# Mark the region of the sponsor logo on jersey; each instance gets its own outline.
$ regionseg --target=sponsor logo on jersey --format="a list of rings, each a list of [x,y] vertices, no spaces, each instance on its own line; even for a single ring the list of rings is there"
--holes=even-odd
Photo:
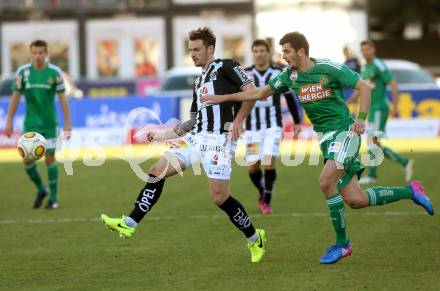
[[[18,75],[15,82],[16,86],[17,89],[21,89],[22,85],[22,76],[20,75]]]
[[[223,152],[225,152],[225,150],[223,146],[217,145],[211,145],[201,144],[200,147],[200,151],[205,152],[209,151],[213,151],[218,153]]]
[[[290,78],[292,81],[296,81],[298,76],[297,75],[297,71],[292,71],[290,77]]]
[[[50,77],[47,81],[47,82],[49,85],[53,85],[54,84],[54,80],[51,78]]]
[[[233,69],[237,75],[240,79],[242,83],[245,83],[249,81],[250,79],[246,72],[245,72],[241,66],[235,66]]]
[[[298,94],[298,97],[301,103],[306,103],[320,100],[332,97],[332,91],[329,89],[324,88],[323,84],[321,83],[314,83],[316,84],[311,84],[303,86],[300,87],[300,94]]]
[[[282,81],[279,79],[277,79],[274,83],[273,85],[275,88],[276,89],[280,88],[282,85]]]
[[[218,155],[216,152],[212,157],[210,163],[210,165],[217,166],[218,164]]]
[[[340,151],[341,147],[341,142],[331,142],[328,149],[328,153],[338,153]]]
[[[210,81],[214,81],[217,80],[217,71],[213,71],[210,75],[209,77]]]

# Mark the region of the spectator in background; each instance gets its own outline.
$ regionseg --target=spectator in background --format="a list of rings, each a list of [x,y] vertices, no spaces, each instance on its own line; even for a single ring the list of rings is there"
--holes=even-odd
[[[344,64],[354,71],[358,73],[362,72],[361,71],[361,67],[360,62],[353,50],[348,46],[347,45],[343,47],[343,53],[345,57],[345,59]]]

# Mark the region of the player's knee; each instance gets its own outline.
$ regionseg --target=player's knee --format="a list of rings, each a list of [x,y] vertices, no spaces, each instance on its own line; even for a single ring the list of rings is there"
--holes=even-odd
[[[357,209],[364,208],[365,207],[364,202],[363,200],[356,197],[350,197],[345,199],[344,198],[345,203],[351,208],[353,209]]]
[[[249,174],[253,174],[259,171],[260,169],[260,164],[257,162],[252,162],[248,164],[248,172]]]
[[[319,185],[322,192],[326,194],[331,194],[332,190],[335,186],[333,182],[329,177],[321,176],[319,179]]]
[[[152,175],[157,177],[163,174],[164,169],[163,168],[160,163],[156,163],[150,167],[149,171],[149,175]]]
[[[217,206],[221,206],[226,200],[227,198],[228,197],[219,193],[216,195],[212,194],[212,199],[215,205],[216,204]]]
[[[218,188],[211,188],[211,193],[212,201],[218,206],[222,205],[226,200],[228,196],[224,193]]]

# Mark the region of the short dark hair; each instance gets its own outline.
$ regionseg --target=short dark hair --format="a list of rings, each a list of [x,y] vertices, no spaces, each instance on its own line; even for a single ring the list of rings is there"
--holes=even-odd
[[[48,48],[47,42],[43,40],[39,39],[38,39],[34,41],[30,44],[29,48],[30,47],[31,48],[35,46],[36,47],[44,47],[46,52],[47,52]]]
[[[212,45],[215,46],[216,42],[216,38],[213,32],[210,28],[206,27],[202,27],[204,28],[199,28],[195,30],[190,31],[189,34],[189,40],[192,41],[201,39],[206,48]]]
[[[361,46],[366,45],[368,45],[372,47],[373,48],[375,48],[375,45],[373,41],[369,40],[365,40],[361,42]]]
[[[265,40],[261,39],[256,39],[252,44],[251,48],[253,49],[254,47],[259,46],[264,46],[267,50],[269,53],[271,50],[269,43]]]
[[[294,50],[297,51],[302,48],[306,51],[305,52],[306,56],[309,56],[309,44],[306,38],[302,33],[298,32],[292,32],[286,34],[280,39],[279,44],[282,45],[288,43],[289,43]]]

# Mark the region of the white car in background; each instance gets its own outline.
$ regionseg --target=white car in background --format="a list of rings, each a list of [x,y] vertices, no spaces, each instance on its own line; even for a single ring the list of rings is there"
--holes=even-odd
[[[385,59],[384,61],[386,65],[391,72],[394,78],[397,82],[399,90],[416,90],[418,89],[427,90],[431,89],[436,90],[440,89],[434,78],[426,71],[416,63],[404,60],[390,59]]]
[[[159,90],[159,94],[173,95],[183,97],[192,97],[193,86],[195,78],[201,75],[203,69],[196,67],[175,67],[166,72],[164,80]]]

